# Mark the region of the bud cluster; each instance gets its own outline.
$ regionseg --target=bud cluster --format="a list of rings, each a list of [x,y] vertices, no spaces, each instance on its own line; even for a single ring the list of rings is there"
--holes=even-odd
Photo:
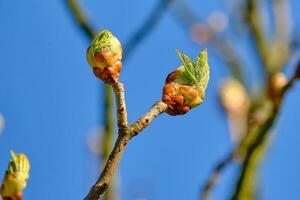
[[[178,51],[178,54],[182,61],[182,65],[168,75],[163,90],[163,94],[162,99],[168,106],[167,113],[171,115],[182,115],[188,112],[192,108],[197,106],[203,102],[205,95],[205,91],[208,83],[209,77],[209,66],[207,60],[207,51],[205,50],[200,53],[195,62],[192,62],[190,58]]]

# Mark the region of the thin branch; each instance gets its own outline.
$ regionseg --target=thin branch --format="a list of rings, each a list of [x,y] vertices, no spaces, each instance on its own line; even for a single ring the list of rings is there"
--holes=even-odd
[[[213,171],[210,175],[208,179],[205,183],[205,184],[201,193],[201,197],[199,198],[202,200],[208,200],[210,199],[210,195],[213,189],[217,184],[219,180],[221,174],[227,165],[231,163],[233,161],[234,157],[232,153],[230,153],[227,157],[216,165]]]
[[[281,108],[283,99],[287,93],[292,87],[296,81],[300,78],[300,62],[297,66],[295,71],[293,75],[281,92],[277,98],[273,99],[273,107],[270,114],[268,119],[260,126],[256,132],[254,137],[250,137],[252,138],[247,148],[246,153],[243,160],[241,174],[237,183],[236,189],[234,194],[232,198],[234,200],[240,199],[241,196],[245,195],[245,192],[249,191],[249,187],[248,183],[251,177],[254,177],[255,169],[258,165],[258,163],[255,155],[263,143],[265,143],[269,132],[272,127],[276,121]]]
[[[100,146],[102,155],[101,160],[101,165],[104,167],[111,151],[113,147],[114,141],[114,132],[113,127],[114,121],[113,117],[114,117],[113,113],[112,94],[112,88],[109,86],[105,86],[105,96],[104,98],[105,100],[103,104],[103,108],[105,116],[104,117],[104,122],[105,127],[103,135],[103,137],[101,137],[101,141]],[[115,198],[115,190],[114,183],[113,181],[112,185],[105,194],[104,200],[114,200]],[[102,95],[101,98],[103,98]]]
[[[91,25],[84,13],[81,9],[76,0],[66,0],[65,2],[67,6],[70,10],[73,18],[75,22],[83,32],[85,36],[86,36],[88,40],[91,40],[96,32],[94,28]]]
[[[127,114],[124,95],[124,91],[123,84],[119,82],[113,85],[113,86],[116,97],[116,101],[118,109],[117,113],[119,121],[119,133],[113,149],[100,176],[93,187],[91,189],[85,200],[96,200],[100,198],[104,193],[108,187],[111,179],[113,176],[117,168],[123,153],[129,141],[136,135],[149,125],[154,119],[167,110],[167,105],[161,101],[156,102],[148,112],[132,125],[130,126],[127,125]]]
[[[127,112],[125,100],[124,87],[122,83],[118,82],[116,82],[113,86],[114,91],[116,100],[117,110],[118,124],[118,128],[122,130],[126,128],[128,125]]]
[[[268,119],[260,124],[255,124],[249,127],[248,133],[238,146],[223,160],[218,163],[206,182],[201,194],[201,200],[208,200],[211,192],[214,187],[217,183],[219,179],[220,175],[227,165],[228,165],[236,159],[242,160],[242,170],[241,175],[237,184],[236,191],[232,198],[233,200],[237,199],[241,195],[246,178],[250,177],[254,178],[254,175],[249,175],[248,173],[249,169],[255,168],[258,164],[259,156],[253,156],[258,152],[263,153],[259,151],[259,150],[263,143],[266,143],[268,133],[275,122],[281,107],[284,98],[287,92],[291,89],[294,84],[300,77],[300,64],[299,62],[293,75],[282,90],[278,97],[273,99],[273,107],[270,114]],[[245,187],[248,191],[250,190],[249,186]],[[254,173],[256,170],[250,170]]]
[[[138,45],[153,31],[155,27],[158,23],[166,10],[166,8],[174,1],[172,0],[158,0],[156,5],[154,7],[150,13],[147,18],[139,28],[131,35],[127,41],[124,46],[124,56],[123,61],[125,62],[129,57]]]
[[[130,126],[130,130],[131,138],[137,135],[144,129],[159,115],[167,110],[168,105],[161,101],[157,101],[146,114],[145,114],[140,118],[133,124]]]
[[[257,51],[259,52],[259,56],[261,60],[262,64],[265,68],[266,72],[268,72],[268,63],[267,48],[267,42],[265,36],[264,29],[262,23],[262,18],[261,14],[259,10],[259,1],[257,0],[247,0],[246,5],[246,20],[248,24],[254,40],[256,45]]]

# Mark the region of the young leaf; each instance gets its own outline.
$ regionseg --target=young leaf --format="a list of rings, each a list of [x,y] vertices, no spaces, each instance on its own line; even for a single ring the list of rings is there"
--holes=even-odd
[[[197,84],[196,71],[193,63],[191,59],[186,55],[182,53],[178,50],[177,49],[177,53],[181,60],[184,68],[184,73],[183,71],[182,77],[187,84],[191,84],[192,85]]]
[[[196,77],[198,81],[198,84],[205,90],[207,87],[209,79],[209,66],[208,62],[207,49],[202,50],[204,51],[199,52],[201,53],[197,56],[195,63],[194,63],[196,71]]]

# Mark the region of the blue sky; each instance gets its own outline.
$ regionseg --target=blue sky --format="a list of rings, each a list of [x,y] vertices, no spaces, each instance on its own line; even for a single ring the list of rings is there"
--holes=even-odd
[[[25,199],[82,199],[98,176],[99,168],[97,158],[88,151],[87,138],[99,125],[101,109],[99,105],[102,83],[94,77],[85,60],[85,53],[88,43],[72,20],[62,1],[16,1],[0,0],[0,111],[5,119],[5,128],[0,138],[0,178],[4,174],[9,158],[9,149],[28,154],[31,162],[31,175],[25,194]],[[227,74],[225,67],[217,58],[213,50],[208,49],[211,68],[211,76],[205,103],[183,116],[171,117],[165,114],[152,123],[142,134],[132,140],[123,156],[118,174],[120,196],[122,200],[133,200],[143,197],[148,200],[183,199],[196,199],[202,186],[214,164],[233,148],[229,138],[227,121],[219,106],[216,94],[220,82]],[[180,27],[169,12],[166,12],[159,23],[147,38],[139,45],[125,64],[121,79],[125,84],[129,121],[132,122],[142,115],[155,101],[160,99],[163,85],[167,74],[180,64],[175,50],[177,48],[193,57],[205,46],[200,47],[192,43],[185,30]],[[300,107],[298,106],[300,100],[299,85],[296,85],[288,95],[277,125],[272,145],[268,151],[268,155],[262,166],[260,181],[262,199],[280,200],[285,199],[295,199],[299,196],[300,162],[298,158],[300,137],[298,129]],[[136,0],[99,2],[94,0],[85,2],[84,9],[88,10],[93,25],[99,30],[107,28],[117,35],[122,43],[141,25],[157,1],[156,0],[140,1]],[[253,50],[246,37],[235,38],[240,56],[249,61],[246,67],[249,72],[249,82],[257,77],[257,71],[252,64]],[[214,192],[213,199],[226,199],[231,192],[236,169],[234,165],[227,170],[219,185]],[[211,11],[224,9],[225,5],[216,0],[205,1],[187,0],[186,2],[202,17],[206,17]],[[292,5],[294,26],[300,21],[299,3],[293,0]],[[287,67],[293,68],[293,60]]]

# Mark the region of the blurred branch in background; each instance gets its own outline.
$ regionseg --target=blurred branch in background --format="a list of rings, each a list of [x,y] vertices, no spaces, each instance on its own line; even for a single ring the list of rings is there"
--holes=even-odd
[[[291,89],[297,79],[298,80],[300,77],[300,62],[299,62],[292,77],[282,86],[280,82],[281,87],[276,86],[277,83],[273,81],[271,83],[273,88],[277,90],[270,100],[272,106],[268,105],[270,113],[266,119],[252,126],[252,130],[249,130],[249,134],[245,138],[236,150],[235,152],[239,154],[242,153],[242,167],[241,174],[238,180],[235,191],[232,198],[233,200],[246,198],[250,199],[254,199],[253,192],[253,187],[255,187],[255,178],[257,173],[257,169],[262,155],[266,149],[266,145],[268,141],[270,130],[276,121],[282,105],[282,103],[287,92]]]
[[[257,51],[267,75],[267,85],[261,88],[261,95],[260,99],[250,99],[251,105],[247,112],[247,126],[245,135],[237,146],[225,159],[220,161],[216,166],[213,172],[210,176],[203,189],[201,199],[208,199],[213,187],[217,182],[217,179],[222,171],[231,161],[236,160],[241,161],[241,172],[236,185],[236,189],[232,197],[233,200],[250,199],[256,199],[257,187],[256,181],[258,172],[257,172],[261,158],[264,154],[267,147],[270,130],[273,126],[280,111],[281,105],[285,94],[293,84],[295,80],[299,78],[299,64],[295,73],[291,79],[287,81],[285,75],[280,72],[286,62],[288,61],[290,52],[290,23],[289,2],[281,0],[273,1],[273,5],[275,18],[276,33],[272,41],[268,41],[265,32],[266,27],[263,26],[262,17],[264,14],[259,1],[255,0],[249,0],[246,4],[245,16],[248,27],[253,36],[253,40],[256,45]],[[240,104],[236,103],[241,95],[230,95],[231,91],[226,88],[227,91],[221,92],[221,102],[229,118],[235,113],[232,109],[227,108],[231,106],[228,102],[232,101],[233,106]],[[225,95],[231,96],[231,99],[226,100]],[[246,104],[237,110],[247,107]],[[241,127],[235,127],[238,129]]]
[[[123,61],[126,62],[126,61],[130,56],[138,45],[149,35],[158,23],[162,17],[167,8],[173,1],[174,0],[158,0],[156,4],[148,16],[144,21],[142,25],[131,35],[127,41],[124,46],[124,56]]]
[[[124,46],[124,51],[123,62],[125,62],[130,56],[138,45],[148,36],[158,23],[160,20],[167,7],[173,0],[158,0],[156,4],[143,23],[128,39]],[[113,114],[112,91],[111,86],[105,85],[103,99],[104,97],[103,106],[104,127],[105,126],[103,137],[101,138],[101,142],[102,162],[101,160],[103,166],[106,161],[113,146],[114,131],[113,126]],[[86,37],[88,41],[92,40],[96,32],[96,28],[92,27],[91,23],[89,21],[81,8],[76,0],[66,0],[66,5],[70,10],[73,18],[78,25],[80,29]],[[108,191],[106,193],[105,200],[112,200],[116,198],[114,193],[116,193],[112,184]]]
[[[0,137],[4,129],[5,125],[5,120],[3,115],[2,114],[1,112],[0,115]]]
[[[85,15],[82,9],[79,5],[77,1],[78,0],[66,0],[65,2],[67,6],[70,10],[73,18],[78,25],[80,29],[86,37],[86,38],[89,42],[94,36],[96,32],[96,29],[93,27],[92,26],[90,22]]]
[[[104,127],[103,136],[98,138],[101,138],[100,147],[102,157],[101,161],[101,165],[104,165],[108,157],[113,145],[114,132],[113,129],[113,117],[112,94],[112,90],[110,86],[104,85],[104,89],[102,98],[104,99],[99,101],[101,102],[103,109],[103,115],[102,113]],[[80,29],[86,37],[87,41],[91,41],[96,33],[97,33],[96,28],[93,27],[76,0],[66,0],[66,5],[70,10],[73,18],[78,25]],[[105,198],[107,200],[114,200],[114,193],[116,193],[115,188],[113,183],[107,192],[106,191]]]

